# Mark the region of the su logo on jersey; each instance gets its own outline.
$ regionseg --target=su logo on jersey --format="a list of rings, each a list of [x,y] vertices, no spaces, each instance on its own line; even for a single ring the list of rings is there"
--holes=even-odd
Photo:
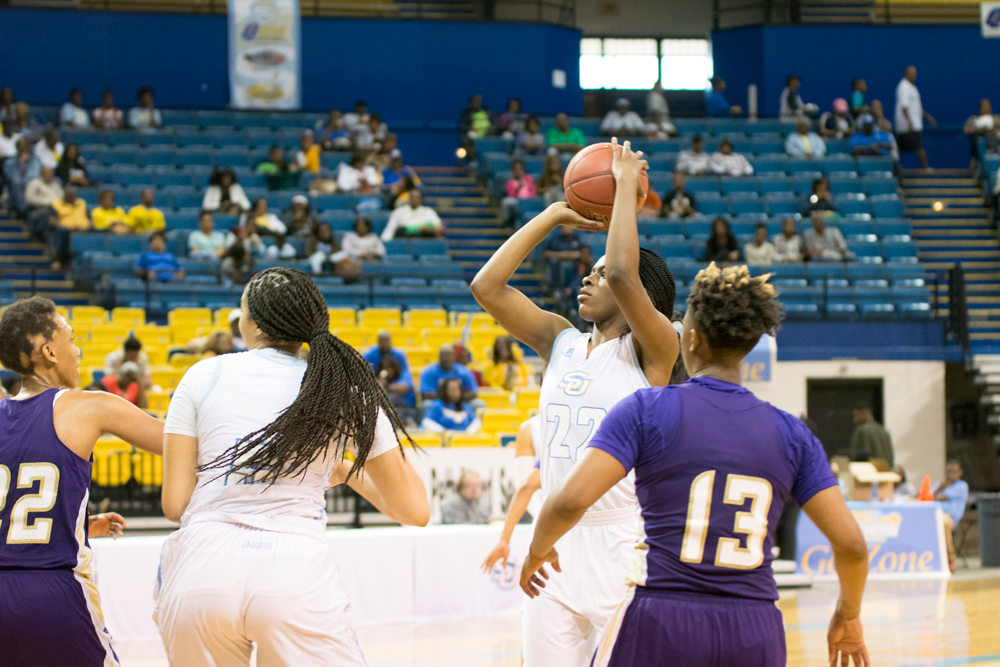
[[[570,396],[580,396],[586,393],[592,381],[587,376],[587,372],[575,371],[565,374],[562,380],[557,386]]]

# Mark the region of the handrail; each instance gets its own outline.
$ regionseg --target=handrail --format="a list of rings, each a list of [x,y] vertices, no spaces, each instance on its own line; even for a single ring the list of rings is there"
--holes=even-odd
[[[959,263],[948,270],[949,318],[949,332],[953,339],[957,339],[964,351],[969,351],[971,346],[964,270]]]

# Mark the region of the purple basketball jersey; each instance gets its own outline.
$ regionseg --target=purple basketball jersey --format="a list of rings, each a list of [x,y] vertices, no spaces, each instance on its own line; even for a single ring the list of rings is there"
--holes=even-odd
[[[634,468],[642,525],[633,584],[661,590],[690,592],[775,601],[778,597],[770,563],[775,530],[785,499],[791,495],[802,505],[820,491],[837,484],[820,443],[801,421],[761,400],[740,386],[701,376],[679,385],[640,390],[614,407],[589,445],[616,457],[628,471]]]

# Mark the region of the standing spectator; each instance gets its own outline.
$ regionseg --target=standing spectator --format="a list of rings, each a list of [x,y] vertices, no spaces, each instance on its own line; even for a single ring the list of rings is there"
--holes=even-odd
[[[164,231],[156,231],[150,237],[149,244],[150,250],[141,253],[134,264],[133,271],[135,276],[151,282],[160,282],[183,281],[185,274],[175,255],[166,250],[166,237]]]
[[[815,178],[812,183],[812,193],[804,202],[801,208],[802,215],[808,217],[818,213],[825,216],[836,212],[836,207],[833,201],[829,181],[825,178]]]
[[[711,171],[711,157],[708,153],[704,151],[704,140],[699,134],[692,138],[692,146],[691,150],[684,150],[680,151],[674,172],[681,172],[693,176],[701,176]]]
[[[489,509],[480,500],[482,493],[482,483],[479,474],[473,471],[463,471],[456,485],[456,492],[442,504],[442,524],[486,524],[489,519]]]
[[[120,397],[124,398],[134,405],[144,410],[148,408],[148,401],[139,371],[139,366],[133,362],[123,362],[117,374],[104,376],[101,381],[107,391]]]
[[[962,479],[963,471],[960,462],[956,459],[949,459],[946,464],[945,479],[933,487],[934,500],[940,503],[944,516],[944,530],[948,562],[951,573],[956,571],[956,554],[954,545],[953,532],[964,514],[968,501],[969,491],[968,484]]]
[[[372,224],[367,218],[361,217],[355,220],[352,231],[345,234],[342,240],[342,248],[346,257],[354,262],[373,261],[379,261],[385,256],[386,250],[381,238],[372,232]]]
[[[115,191],[108,189],[99,191],[98,199],[99,205],[91,210],[91,217],[94,229],[98,231],[109,231],[116,234],[130,234],[134,231],[128,226],[126,213],[122,207],[116,206]]]
[[[722,139],[719,143],[717,152],[712,155],[711,160],[711,168],[713,172],[720,175],[733,176],[746,176],[753,175],[754,171],[752,166],[745,156],[739,153],[734,153],[732,142],[728,139]]]
[[[226,236],[220,231],[214,230],[214,219],[212,213],[206,210],[201,212],[199,219],[199,228],[189,234],[187,242],[188,248],[188,255],[192,257],[213,258],[220,258],[226,249]]]
[[[300,170],[308,171],[314,174],[318,174],[320,170],[320,157],[321,153],[320,146],[313,141],[313,134],[311,130],[305,130],[300,137],[300,148],[296,155],[296,164]]]
[[[789,134],[785,142],[785,149],[789,157],[804,159],[817,159],[825,156],[826,146],[822,138],[810,130],[810,122],[806,119],[799,119],[796,123],[796,131]]]
[[[607,113],[601,124],[602,135],[623,137],[634,136],[645,136],[645,124],[640,116],[630,109],[630,101],[625,98],[619,98],[616,102],[616,107]]]
[[[403,385],[402,387],[396,386],[391,393],[395,393],[400,403],[412,408],[416,406],[414,382],[409,360],[406,352],[399,348],[393,346],[391,333],[387,331],[381,331],[378,335],[377,344],[370,347],[362,354],[364,358],[378,375],[380,365],[389,358],[399,367],[399,375],[388,383],[388,387],[392,387],[397,384]],[[387,376],[391,373],[387,372]]]
[[[826,221],[822,214],[817,212],[812,214],[811,220],[812,226],[804,232],[804,242],[811,261],[846,261],[854,259],[854,254],[849,250],[842,234],[838,228],[826,225]]]
[[[821,115],[819,122],[820,132],[823,137],[828,138],[841,139],[850,136],[855,130],[854,119],[848,112],[848,102],[843,98],[836,98],[833,103],[833,108],[832,112],[826,112]]]
[[[382,241],[388,241],[396,237],[405,237],[409,236],[439,238],[444,236],[444,226],[438,214],[431,208],[423,205],[422,194],[420,190],[412,190],[407,205],[395,209],[390,216],[388,223],[381,236]]]
[[[35,145],[34,152],[42,166],[56,168],[64,152],[64,147],[60,139],[59,131],[55,128],[49,127],[43,133],[43,139]]]
[[[403,158],[401,151],[397,148],[392,150],[389,155],[390,160],[389,164],[382,172],[381,176],[383,186],[390,187],[390,193],[393,195],[398,195],[399,191],[398,185],[403,177],[409,177],[415,186],[419,187],[420,181],[414,169],[404,165]]]
[[[525,164],[519,158],[511,161],[511,177],[505,184],[505,191],[506,195],[501,202],[501,212],[504,225],[508,227],[514,227],[517,218],[518,204],[520,199],[535,197],[537,193],[536,183],[531,175],[525,172]]]
[[[355,192],[361,194],[371,194],[375,193],[380,184],[379,174],[374,167],[366,163],[366,158],[362,151],[354,150],[349,163],[340,163],[337,180],[338,188],[343,192]]]
[[[250,209],[251,205],[243,189],[237,181],[237,177],[234,171],[228,168],[217,168],[210,176],[208,187],[203,198],[202,209],[206,211],[238,215]]]
[[[470,370],[465,366],[456,362],[455,348],[447,343],[439,348],[439,361],[425,367],[420,375],[419,384],[419,390],[423,400],[434,400],[438,395],[442,382],[447,379],[456,379],[461,381],[461,392],[460,401],[469,403],[477,398],[477,384],[474,376]]]
[[[495,340],[492,349],[492,364],[485,373],[485,379],[490,386],[502,388],[508,392],[522,386],[534,385],[534,375],[530,366],[523,362],[523,354],[520,349],[509,336],[498,336]]]
[[[678,135],[676,128],[660,111],[654,111],[650,113],[650,120],[646,127],[646,137],[653,140],[665,140],[674,137]]]
[[[673,172],[673,189],[665,194],[662,200],[662,207],[659,216],[674,219],[686,218],[697,212],[697,201],[694,195],[686,190],[686,177],[683,171],[678,169]]]
[[[69,101],[63,104],[60,110],[60,125],[66,127],[90,127],[91,123],[89,114],[83,108],[83,98],[82,91],[75,88],[69,92]]]
[[[582,149],[586,144],[586,140],[582,132],[577,128],[571,128],[569,124],[569,119],[566,113],[558,113],[555,118],[555,127],[550,128],[547,133],[546,138],[549,149],[562,153],[575,153]]]
[[[62,198],[64,193],[61,183],[54,177],[54,170],[50,167],[40,167],[37,177],[28,182],[23,195],[28,211],[31,216],[48,208],[53,202]]]
[[[155,199],[154,190],[145,188],[141,193],[141,203],[131,208],[128,213],[126,223],[138,234],[165,229],[165,219],[161,210],[154,207]]]
[[[355,132],[358,127],[369,124],[370,115],[365,100],[356,100],[353,107],[354,110],[343,115],[343,121],[349,132]]]
[[[893,123],[885,116],[883,106],[880,100],[873,100],[870,106],[871,110],[871,114],[874,118],[879,129],[893,134]]]
[[[726,88],[726,82],[720,77],[714,76],[709,79],[712,88],[706,92],[706,98],[707,116],[721,118],[730,117],[737,117],[742,115],[742,108],[737,105],[731,105],[727,100],[723,94]]]
[[[804,258],[804,245],[802,239],[796,232],[796,227],[794,219],[790,218],[785,218],[782,222],[782,232],[773,236],[773,244],[775,248],[775,262],[780,263],[801,262]]]
[[[114,99],[113,92],[109,89],[105,89],[102,93],[102,102],[101,106],[94,109],[93,114],[93,125],[96,129],[109,130],[117,130],[123,128],[123,115],[121,110],[114,106]]]
[[[285,259],[295,259],[297,256],[297,250],[295,246],[289,242],[284,234],[275,235],[274,241],[274,245],[268,246],[266,249],[265,257],[270,260]]]
[[[544,164],[543,172],[539,180],[536,185],[537,192],[541,193],[544,199],[544,203],[546,207],[557,201],[566,201],[564,189],[564,170],[562,164],[562,160],[559,154],[549,154],[546,158]]]
[[[318,223],[317,218],[312,214],[309,199],[304,195],[296,195],[291,199],[290,210],[283,215],[281,220],[286,229],[286,233],[295,236],[307,236],[312,233],[313,229]]]
[[[351,148],[350,134],[340,110],[331,110],[326,121],[317,121],[315,128],[316,139],[325,151],[345,151]]]
[[[540,124],[538,118],[530,115],[526,122],[525,127],[517,136],[516,145],[516,151],[521,154],[526,155],[543,155],[546,151],[546,139],[540,130]]]
[[[886,461],[890,469],[894,466],[894,450],[891,437],[883,425],[875,421],[870,407],[866,406],[854,409],[853,416],[855,427],[851,437],[849,453],[851,461],[869,461],[873,459],[881,459]]]
[[[510,98],[507,102],[506,111],[498,117],[498,121],[497,125],[502,137],[508,140],[512,140],[519,136],[521,132],[525,130],[529,115],[523,112],[521,100],[517,98]]]
[[[854,133],[848,141],[852,156],[869,156],[892,155],[892,136],[881,129],[877,129],[873,115],[865,114],[858,118],[859,131]],[[973,147],[973,160],[975,160],[975,147]]]
[[[159,110],[154,106],[153,91],[152,87],[143,87],[137,92],[138,105],[129,110],[128,119],[128,124],[130,128],[141,130],[157,129],[162,126],[162,116]]]
[[[287,234],[287,228],[276,215],[268,210],[268,203],[266,198],[259,198],[254,201],[252,209],[245,214],[241,220],[241,224],[245,225],[252,220],[258,232],[267,235]]]
[[[925,118],[933,129],[937,126],[936,120],[923,109],[920,93],[915,84],[917,76],[917,70],[915,66],[909,66],[896,88],[896,102],[895,123],[897,143],[900,152],[915,152],[924,171],[929,169],[927,157],[923,145],[923,122]]]
[[[654,113],[658,113],[661,119],[669,121],[669,109],[668,104],[663,94],[663,90],[661,80],[657,80],[650,92],[647,94],[646,103],[646,110],[647,116],[652,121]]]
[[[435,399],[428,407],[421,425],[422,430],[438,433],[453,431],[472,433],[478,432],[482,425],[471,406],[466,402],[462,400],[462,381],[455,378],[446,378],[441,381]]]
[[[728,263],[738,261],[740,253],[737,240],[731,232],[730,223],[725,218],[717,217],[712,221],[712,234],[706,242],[705,261],[723,263]]]
[[[786,76],[786,86],[783,90],[780,97],[779,112],[779,116],[781,120],[786,122],[795,121],[799,118],[816,111],[816,105],[804,103],[798,91],[800,87],[801,83],[800,77],[793,75]]]
[[[751,266],[769,266],[776,262],[776,254],[775,247],[768,241],[767,228],[766,223],[760,222],[755,227],[754,239],[752,243],[747,243],[744,247],[744,256],[747,264]]]
[[[85,160],[81,157],[78,144],[67,145],[59,162],[55,169],[55,176],[65,184],[71,183],[80,187],[89,187],[90,183]]]
[[[273,191],[298,188],[299,179],[298,166],[290,163],[284,159],[281,148],[277,146],[270,146],[268,159],[258,165],[256,171],[264,177],[268,189]]]
[[[569,286],[569,273],[573,271],[580,259],[581,248],[584,244],[577,230],[567,225],[560,225],[558,234],[550,236],[543,246],[543,257],[547,264],[548,281],[553,290],[562,290]]]
[[[975,171],[978,160],[978,138],[986,138],[988,145],[988,151],[997,152],[997,137],[1000,132],[1000,115],[993,114],[991,102],[986,98],[982,98],[979,104],[979,114],[968,117],[963,128],[963,133],[970,137],[970,150],[971,156],[970,171]]]
[[[851,113],[855,117],[863,114],[868,113],[869,109],[865,99],[865,94],[867,90],[867,85],[865,79],[855,79],[852,83],[852,90],[850,102]]]
[[[121,372],[122,365],[127,362],[136,364],[139,368],[138,373],[142,381],[144,388],[148,389],[153,386],[150,361],[147,354],[142,351],[143,343],[133,335],[129,335],[122,347],[107,354],[104,360],[104,372],[105,376],[115,375]]]

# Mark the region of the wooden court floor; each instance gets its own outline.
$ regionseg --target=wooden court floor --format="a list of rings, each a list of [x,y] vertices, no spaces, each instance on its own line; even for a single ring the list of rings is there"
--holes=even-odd
[[[963,573],[947,582],[872,582],[868,586],[862,615],[873,667],[947,667],[965,665],[1000,667],[1000,570]],[[370,667],[520,667],[520,616],[507,617],[431,624],[412,624],[358,628],[357,633]],[[820,667],[826,664],[825,630],[838,593],[836,585],[822,584],[809,589],[783,591],[779,605],[785,617],[789,667]],[[162,647],[155,643],[117,646],[123,667],[167,667]]]

